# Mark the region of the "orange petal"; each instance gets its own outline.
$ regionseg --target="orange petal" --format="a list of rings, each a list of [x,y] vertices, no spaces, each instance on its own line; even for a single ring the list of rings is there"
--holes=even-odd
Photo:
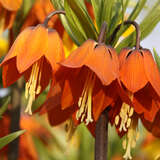
[[[111,105],[112,102],[116,100],[118,96],[117,93],[116,88],[117,90],[115,83],[116,83],[115,81],[113,82],[108,86],[103,87],[101,83],[97,78],[95,85],[95,89],[92,91],[97,93],[93,93],[93,99],[92,97],[93,102],[92,107],[93,105],[93,116],[95,121],[97,121],[101,113],[110,105]],[[99,88],[97,92],[96,89],[96,88]]]
[[[46,28],[41,25],[39,25],[33,29],[31,33],[26,39],[24,44],[22,44],[21,49],[19,54],[18,52],[17,59],[17,67],[19,71],[19,72],[23,72],[29,68],[32,64],[38,60],[47,52],[48,46],[48,32]]]
[[[153,122],[154,119],[156,114],[158,111],[160,107],[160,100],[156,97],[153,89],[150,84],[147,84],[144,88],[134,94],[133,102],[135,111],[139,114],[144,114],[144,118],[149,121],[152,122]]]
[[[7,9],[7,10],[14,11],[18,10],[21,6],[22,4],[22,0],[0,0],[0,2],[3,6],[3,7]]]
[[[64,73],[64,75],[65,81],[63,90],[61,103],[62,107],[62,109],[65,109],[74,104],[77,104],[82,92],[86,78],[85,78],[87,75],[87,69],[85,68],[81,69],[68,69],[68,71]]]
[[[52,97],[49,97],[41,107],[42,107],[42,109],[40,113],[42,114],[46,112],[48,113],[48,118],[51,125],[57,125],[67,120],[77,109],[77,107],[73,106],[71,106],[68,108],[64,110],[61,109],[61,98],[60,93],[56,93],[58,94],[54,94],[56,95]]]
[[[96,73],[96,75],[100,78],[101,82],[105,85],[108,85],[114,80],[118,77],[118,71],[119,67],[118,58],[116,53],[114,49],[110,48],[108,48],[104,45],[98,45],[96,48],[91,51],[90,55],[88,55],[85,65],[89,67],[92,71]]]
[[[120,53],[118,57],[119,57],[119,65],[121,69],[121,66],[125,63],[127,55],[132,52],[132,49],[127,48],[123,48]]]
[[[146,49],[147,50],[142,50],[143,54],[145,72],[149,82],[150,82],[152,86],[160,97],[160,73],[156,64],[150,51]]]
[[[16,58],[13,58],[9,60],[4,64],[3,65],[2,71],[3,87],[7,87],[9,86],[19,79],[20,75],[21,76],[23,75],[19,73],[16,67]]]
[[[81,46],[71,53],[69,57],[64,61],[61,64],[64,66],[72,68],[77,68],[82,67],[85,63],[87,58],[90,54],[91,53],[90,50],[93,50],[94,46],[95,48],[96,42],[92,40],[88,40],[81,45],[83,46]]]
[[[133,50],[131,54],[127,55],[125,59],[126,59],[122,66],[121,65],[120,72],[120,79],[123,83],[126,88],[131,92],[133,93],[136,92],[142,88],[147,84],[148,80],[145,73],[143,57],[139,51],[137,50]]]
[[[50,124],[54,126],[57,125],[58,125],[64,122],[69,118],[71,117],[71,115],[78,109],[74,106],[72,106],[64,110],[63,109],[62,111],[60,106],[58,106],[54,108],[48,112],[48,117]]]
[[[48,48],[47,52],[43,53],[45,54],[45,56],[50,63],[52,67],[52,70],[55,71],[60,67],[58,67],[59,65],[57,63],[63,60],[65,56],[64,54],[63,45],[62,41],[58,34],[55,30],[51,30],[53,31],[49,31],[48,34]]]
[[[149,122],[150,121],[145,120],[143,116],[142,115],[141,120],[146,129],[154,135],[154,136],[159,137],[160,137],[160,110],[157,114],[155,119],[153,123]]]
[[[19,35],[13,44],[8,53],[5,57],[1,64],[2,65],[7,61],[12,58],[16,56],[21,52],[23,44],[24,45],[26,41],[26,40],[30,34],[32,30],[32,27],[30,27],[26,29],[21,33]]]

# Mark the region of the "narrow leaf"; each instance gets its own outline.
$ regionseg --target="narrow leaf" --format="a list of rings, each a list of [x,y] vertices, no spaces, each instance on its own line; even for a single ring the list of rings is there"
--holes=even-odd
[[[16,132],[15,132],[8,135],[4,137],[0,138],[0,149],[1,149],[6,145],[11,142],[15,139],[21,135],[25,132],[25,130],[21,130]]]

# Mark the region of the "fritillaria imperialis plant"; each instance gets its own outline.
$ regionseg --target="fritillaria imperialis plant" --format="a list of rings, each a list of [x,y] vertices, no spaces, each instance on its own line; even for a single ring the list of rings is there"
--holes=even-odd
[[[160,137],[159,113],[160,115],[160,73],[157,65],[150,50],[143,48],[139,42],[147,36],[160,20],[160,9],[158,0],[153,8],[139,26],[135,21],[137,17],[146,3],[146,0],[139,0],[129,16],[125,14],[127,8],[129,4],[129,0],[110,0],[103,0],[99,1],[95,0],[88,1],[84,0],[54,0],[50,1],[38,0],[34,3],[30,0],[29,6],[25,8],[27,1],[23,2],[19,0],[14,1],[4,0],[0,0],[0,10],[4,11],[0,19],[4,18],[2,30],[11,28],[10,35],[11,46],[7,54],[1,63],[3,87],[8,87],[16,82],[16,87],[12,89],[12,99],[13,103],[11,108],[19,108],[21,101],[21,95],[23,88],[23,79],[21,86],[19,83],[24,75],[25,83],[25,91],[24,95],[27,100],[26,112],[32,115],[32,106],[34,102],[47,87],[50,86],[45,102],[41,104],[35,112],[42,114],[47,113],[48,119],[52,126],[58,125],[69,119],[70,123],[67,127],[70,139],[77,127],[83,122],[95,138],[95,160],[106,160],[107,156],[108,140],[108,122],[115,126],[117,133],[120,138],[124,137],[123,146],[125,150],[124,159],[132,159],[131,152],[131,148],[135,147],[140,134],[138,130],[138,122],[141,121],[146,129],[154,135]],[[120,41],[120,38],[124,37],[124,33],[129,30],[132,24],[135,28],[126,39]],[[72,47],[68,47],[64,37],[67,34],[68,42],[77,49],[72,51]],[[18,98],[13,97],[16,95],[14,91],[18,87]],[[22,14],[22,20],[17,20]],[[160,59],[156,58],[157,62]]]

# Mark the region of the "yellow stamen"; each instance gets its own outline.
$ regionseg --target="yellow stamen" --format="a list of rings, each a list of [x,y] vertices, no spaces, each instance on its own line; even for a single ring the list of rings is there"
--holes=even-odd
[[[85,81],[84,89],[83,89],[81,97],[79,98],[78,105],[81,108],[77,111],[76,116],[76,117],[78,121],[81,117],[81,122],[83,122],[84,120],[85,119],[85,121],[86,125],[87,125],[91,122],[93,121],[92,116],[92,94],[95,81],[95,77],[94,73],[89,72],[87,78],[86,83]],[[87,116],[86,114],[87,112]],[[85,118],[86,117],[86,120]]]
[[[137,127],[137,121],[135,126],[134,122],[132,122],[130,128],[128,130],[126,138],[124,141],[125,145],[125,148],[123,149],[126,149],[126,151],[123,157],[124,158],[126,159],[124,160],[132,159],[131,153],[131,149],[134,148],[135,148],[136,144],[136,142],[138,139],[139,133]],[[124,143],[123,146],[124,147]]]
[[[31,116],[32,114],[32,104],[35,99],[36,95],[38,95],[40,93],[41,89],[40,83],[41,79],[41,70],[43,63],[43,59],[40,59],[39,61],[34,64],[33,63],[32,69],[29,80],[28,81],[26,84],[25,89],[25,98],[28,99],[28,102],[25,112],[28,112]]]
[[[120,132],[125,131],[125,133],[130,126],[132,121],[131,119],[132,115],[133,117],[134,111],[133,107],[132,107],[125,103],[123,103],[121,107],[121,109],[119,115],[118,114],[115,118],[115,125],[117,126],[119,125],[119,130]],[[131,95],[130,97],[131,101],[133,99],[133,95]],[[120,125],[118,124],[120,123]]]

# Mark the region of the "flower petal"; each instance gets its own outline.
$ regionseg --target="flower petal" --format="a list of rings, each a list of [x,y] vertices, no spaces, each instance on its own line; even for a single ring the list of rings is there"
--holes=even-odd
[[[82,92],[86,78],[85,78],[87,74],[87,68],[83,67],[85,68],[79,69],[68,69],[67,72],[64,73],[65,81],[63,90],[62,97],[61,101],[62,109],[65,109],[70,106],[74,104],[77,104]]]
[[[126,58],[125,62],[123,62],[123,64],[120,69],[120,79],[123,83],[126,88],[131,92],[133,93],[136,92],[142,88],[147,84],[148,80],[145,74],[144,63],[142,54],[137,50],[135,50],[131,52],[133,53],[129,53]]]
[[[94,47],[95,47],[96,43],[96,42],[92,40],[88,40],[81,45],[83,46],[81,46],[71,53],[69,57],[66,60],[61,63],[61,65],[72,68],[77,68],[81,67],[85,64],[87,57],[89,57],[90,54]]]
[[[16,59],[15,57],[9,60],[5,63],[3,64],[2,73],[3,87],[7,87],[9,86],[19,79],[20,75],[21,76],[23,75],[19,73],[16,67]]]
[[[49,31],[48,34],[48,48],[47,52],[43,53],[45,54],[45,56],[50,63],[51,67],[52,65],[52,70],[55,71],[59,68],[59,65],[57,63],[63,60],[64,60],[65,54],[64,56],[63,44],[61,39],[58,34],[55,30],[51,30],[53,31]]]
[[[154,118],[155,118],[156,114],[160,108],[160,102],[159,97],[156,96],[156,92],[155,94],[154,91],[150,84],[147,84],[144,88],[134,94],[133,102],[135,111],[139,114],[144,114],[144,118],[149,121],[152,122],[153,122]]]
[[[132,52],[132,49],[127,48],[123,48],[120,53],[119,56],[119,65],[121,69],[121,66],[125,63],[127,55]]]
[[[46,28],[42,25],[38,25],[38,26],[34,28],[28,37],[26,38],[25,43],[22,44],[21,49],[17,56],[17,67],[19,71],[19,72],[23,72],[29,68],[34,62],[38,60],[43,56],[46,51],[47,53],[48,45],[48,32]]]
[[[152,86],[160,97],[160,73],[156,64],[150,51],[146,49],[147,50],[142,50],[143,54],[145,72],[149,82],[150,82]]]
[[[26,29],[21,33],[20,34],[15,41],[10,49],[8,53],[5,57],[1,64],[0,65],[1,66],[7,61],[12,58],[18,55],[22,50],[22,46],[25,44],[26,40],[30,34],[32,30],[32,27],[30,27]]]
[[[155,119],[153,123],[152,123],[149,121],[145,120],[143,116],[142,115],[141,120],[146,129],[154,135],[154,136],[159,137],[160,137],[160,110],[157,114]]]
[[[113,82],[108,86],[102,86],[101,82],[98,81],[98,78],[95,84],[95,88],[93,92],[97,92],[95,93],[97,94],[93,94],[93,105],[92,103],[93,109],[93,116],[95,121],[97,121],[100,115],[107,107],[112,104],[114,100],[115,101],[118,96],[116,90],[117,89],[115,83],[116,83],[115,81]],[[96,89],[96,88],[102,88],[97,91],[99,92],[95,91]]]
[[[118,77],[118,71],[119,67],[118,58],[114,49],[106,47],[105,45],[98,45],[94,50],[93,48],[92,53],[89,54],[86,61],[85,65],[89,67],[92,71],[96,73],[96,74],[99,78],[103,84],[104,85],[108,85],[114,80]]]

